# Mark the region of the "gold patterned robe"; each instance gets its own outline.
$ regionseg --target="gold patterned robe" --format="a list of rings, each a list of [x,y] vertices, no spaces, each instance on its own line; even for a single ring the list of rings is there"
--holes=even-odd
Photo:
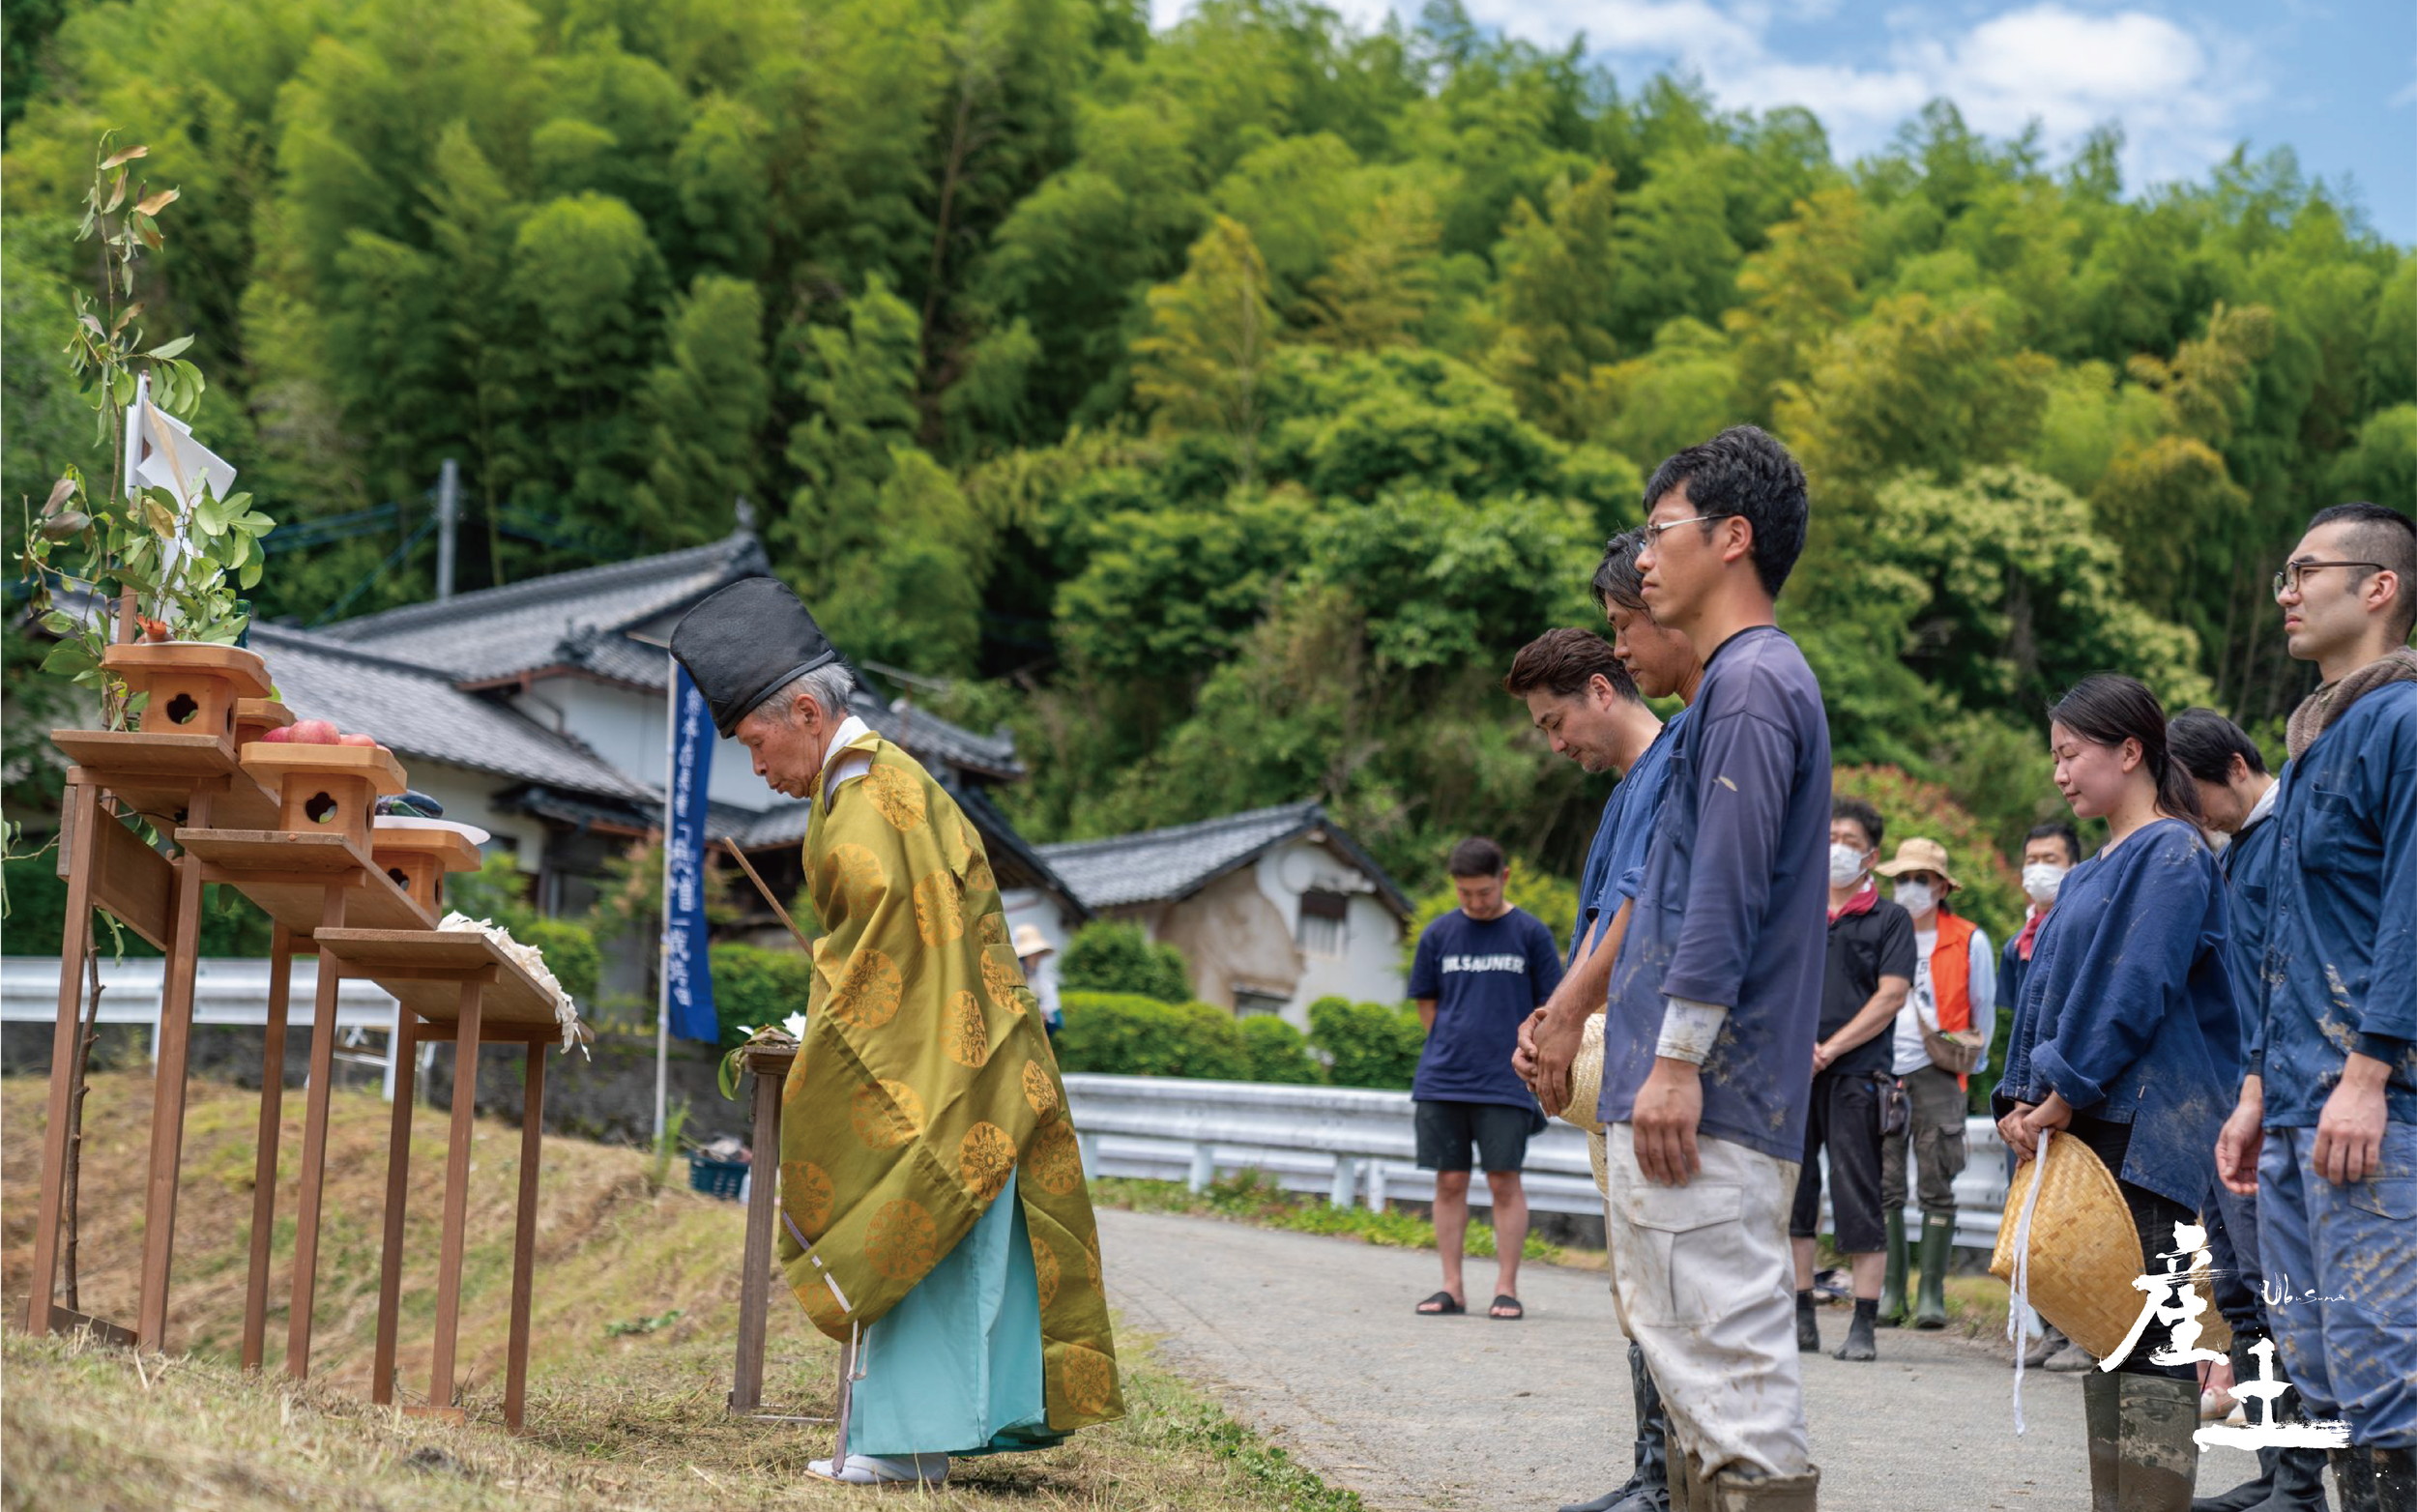
[[[805,870],[820,923],[804,1037],[783,1090],[780,1258],[789,1283],[818,1329],[837,1340],[884,1316],[967,1235],[1015,1172],[1037,1278],[1048,1427],[1062,1432],[1121,1417],[1123,1410],[1101,1273],[1097,1232],[1058,1066],[1009,941],[998,887],[980,839],[948,794],[905,751],[868,732],[827,754],[826,776],[855,751],[871,757],[867,774],[816,793],[804,846]]]

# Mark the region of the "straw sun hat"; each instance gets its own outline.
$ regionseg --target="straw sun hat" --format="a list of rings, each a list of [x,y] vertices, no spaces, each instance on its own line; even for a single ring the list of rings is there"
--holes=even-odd
[[[2029,1222],[2028,1301],[2036,1313],[2092,1354],[2103,1359],[2121,1346],[2139,1316],[2145,1297],[2134,1282],[2147,1270],[2135,1222],[2116,1181],[2095,1152],[2079,1138],[2058,1134],[2045,1138],[2039,1196]],[[2011,1179],[1990,1272],[2013,1283],[2020,1220],[2036,1174],[2036,1161],[2024,1161]],[[2231,1333],[2212,1304],[2199,1313],[2199,1348],[2227,1350]],[[2136,1349],[2164,1349],[2169,1331],[2154,1323]],[[2198,1288],[2204,1302],[2209,1296],[2203,1282]]]
[[[1604,1131],[1598,1116],[1604,1055],[1605,1014],[1598,1012],[1588,1017],[1584,1023],[1581,1045],[1571,1068],[1571,1099],[1559,1116],[1564,1120],[1591,1134],[1599,1135]]]
[[[1949,891],[1960,890],[1961,885],[1950,870],[1948,853],[1943,845],[1934,839],[1913,836],[1902,842],[1895,858],[1873,868],[1876,875],[1894,879],[1910,872],[1932,872],[1945,879]]]

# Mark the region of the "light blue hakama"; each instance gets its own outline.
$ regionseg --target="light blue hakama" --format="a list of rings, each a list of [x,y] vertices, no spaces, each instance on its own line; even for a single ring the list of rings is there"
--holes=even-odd
[[[1064,1437],[1047,1429],[1037,1278],[1013,1174],[1005,1188],[966,1236],[885,1318],[865,1330],[861,1351],[862,1379],[855,1383],[849,1451],[885,1456],[940,1453],[970,1455],[1048,1447]]]

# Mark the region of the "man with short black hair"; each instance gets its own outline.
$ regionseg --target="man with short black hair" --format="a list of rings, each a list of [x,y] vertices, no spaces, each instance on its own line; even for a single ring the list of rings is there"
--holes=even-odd
[[[1814,1512],[1820,1476],[1809,1456],[1798,1361],[1791,1340],[1785,1217],[1801,1152],[1822,968],[1823,851],[1829,808],[1830,752],[1819,683],[1797,647],[1775,624],[1775,599],[1802,549],[1810,511],[1803,474],[1782,445],[1759,428],[1739,425],[1667,458],[1646,487],[1646,542],[1636,563],[1653,622],[1687,638],[1705,669],[1665,791],[1611,987],[1600,1113],[1608,1130],[1609,1221],[1615,1294],[1625,1331],[1643,1347],[1672,1422],[1672,1503],[1715,1512]]]
[[[1821,1185],[1820,1154],[1826,1147],[1833,1227],[1838,1246],[1849,1259],[1853,1312],[1847,1340],[1834,1355],[1844,1361],[1870,1361],[1878,1357],[1874,1334],[1884,1274],[1886,1242],[1881,1204],[1882,1088],[1893,1085],[1888,1029],[1908,998],[1916,969],[1915,932],[1907,910],[1880,895],[1871,877],[1885,831],[1880,814],[1866,801],[1846,797],[1833,801],[1829,828],[1827,937],[1808,1122],[1790,1225],[1794,1263],[1797,1348],[1815,1353],[1821,1348],[1812,1291]]]
[[[1423,1315],[1456,1315],[1467,1311],[1462,1272],[1472,1155],[1487,1173],[1497,1247],[1498,1285],[1488,1316],[1505,1321],[1524,1317],[1516,1283],[1529,1218],[1520,1173],[1528,1141],[1544,1127],[1544,1117],[1511,1064],[1520,1024],[1561,981],[1561,962],[1549,929],[1504,897],[1510,865],[1496,841],[1476,836],[1455,846],[1447,864],[1460,906],[1432,920],[1418,940],[1408,988],[1428,1034],[1413,1082],[1417,1164],[1437,1173],[1433,1214],[1444,1287],[1416,1306]]]
[[[2276,801],[2269,910],[2248,1073],[2216,1148],[2218,1173],[2230,1192],[2257,1195],[2259,1255],[2267,1273],[2290,1280],[2269,1310],[2286,1371],[2312,1418],[2345,1418],[2352,1444],[2331,1451],[2343,1503],[2351,1512],[2417,1506],[2417,1272],[2409,1259],[2417,1198],[2417,673],[2408,636],[2417,623],[2417,520],[2364,502],[2319,510],[2274,582],[2290,655],[2316,663],[2322,682],[2286,722],[2287,764]]]
[[[1586,970],[1618,902],[1604,906],[1619,830],[1617,820],[1638,763],[1661,741],[1663,722],[1646,707],[1611,643],[1589,630],[1564,627],[1550,629],[1520,650],[1503,681],[1503,690],[1526,703],[1531,721],[1556,754],[1570,758],[1591,775],[1613,770],[1623,777],[1604,806],[1581,877],[1576,922],[1565,952],[1568,972],[1555,997],[1584,997],[1598,1011],[1609,974],[1609,958]]]
[[[2231,981],[2244,1025],[2252,1028],[2260,1010],[2257,977],[2263,964],[2277,830],[2271,817],[2280,790],[2255,741],[2231,720],[2208,709],[2188,709],[2168,720],[2169,750],[2199,787],[2202,826],[2216,837],[2229,909],[2227,944]],[[2256,1197],[2220,1190],[2204,1209],[2216,1304],[2232,1334],[2229,1352],[2234,1384],[2255,1381],[2261,1374],[2255,1351],[2271,1338],[2271,1323],[2264,1305]],[[2322,1449],[2295,1446],[2258,1449],[2259,1474],[2221,1496],[2194,1501],[2194,1512],[2324,1512]],[[2301,1415],[2297,1393],[2286,1393],[2267,1405],[2266,1413],[2287,1422]]]

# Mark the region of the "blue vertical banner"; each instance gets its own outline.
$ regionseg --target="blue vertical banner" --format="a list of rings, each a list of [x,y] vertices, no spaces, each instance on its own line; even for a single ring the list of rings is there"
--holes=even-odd
[[[705,700],[684,668],[675,661],[674,724],[667,787],[664,935],[664,966],[671,1033],[692,1040],[717,1042],[720,1036],[708,958],[704,877],[708,792],[715,734]]]

